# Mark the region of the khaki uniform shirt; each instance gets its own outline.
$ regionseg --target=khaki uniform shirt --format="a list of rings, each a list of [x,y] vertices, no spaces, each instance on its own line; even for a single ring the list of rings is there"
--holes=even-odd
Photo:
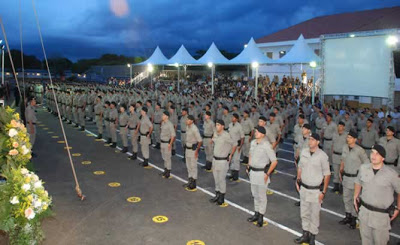
[[[348,133],[346,132],[341,133],[343,134],[339,134],[336,132],[333,137],[333,149],[332,158],[333,164],[340,164],[341,162],[343,147],[343,146],[347,145],[347,137]]]
[[[301,181],[305,184],[311,186],[320,186],[323,180],[325,178],[323,177],[331,174],[329,165],[328,156],[324,151],[318,148],[312,155],[308,147],[302,150],[300,154],[300,159],[298,167],[301,169]]]
[[[144,134],[148,134],[150,130],[151,127],[153,126],[148,116],[146,115],[144,116],[142,116],[140,120],[140,130],[139,130],[142,136],[144,136]]]
[[[360,167],[363,163],[369,162],[369,160],[366,154],[364,149],[358,145],[356,145],[350,150],[349,146],[347,144],[343,146],[342,153],[342,160],[344,164],[344,172],[350,174],[357,174]],[[344,187],[351,189],[354,189],[354,183],[355,177],[351,177],[343,176],[343,180],[342,182]]]
[[[265,138],[259,143],[255,140],[251,141],[249,156],[250,161],[249,162],[249,166],[256,168],[264,168],[272,162],[277,160],[275,152],[272,148],[272,146]],[[250,171],[250,180],[251,184],[260,185],[265,185],[264,178],[264,171]],[[268,183],[270,182],[270,178],[268,178]]]
[[[233,146],[237,144],[233,141],[229,133],[223,130],[221,134],[215,133],[212,139],[214,143],[214,149],[213,153],[215,157],[219,157],[221,158],[228,157],[231,152]]]
[[[129,117],[127,113],[125,112],[124,112],[120,114],[119,117],[119,126],[121,127],[125,127],[128,123]]]
[[[168,120],[167,121],[162,123],[161,125],[161,129],[160,138],[162,141],[169,141],[174,137],[176,137],[176,135],[174,127],[172,123]]]
[[[385,137],[381,137],[379,140],[379,144],[383,146],[385,148],[386,152],[385,162],[392,163],[397,163],[398,166],[400,166],[400,141],[399,139],[393,137],[392,139],[388,141],[386,137],[385,135]],[[392,166],[395,168],[398,168],[394,166]]]
[[[243,137],[244,139],[244,133],[242,127],[240,123],[236,122],[235,124],[231,123],[229,125],[229,134],[230,134],[232,139],[237,142],[237,145],[240,146],[241,142],[240,142]]]

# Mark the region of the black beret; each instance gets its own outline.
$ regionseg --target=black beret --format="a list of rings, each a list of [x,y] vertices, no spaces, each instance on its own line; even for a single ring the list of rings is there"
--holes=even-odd
[[[158,102],[155,104],[160,107],[161,107],[161,104]]]
[[[115,106],[117,105],[116,102],[112,101],[111,104]]]
[[[370,122],[373,123],[373,119],[372,118],[369,118],[366,120]]]
[[[169,117],[170,115],[168,111],[166,110],[164,110],[163,114]]]
[[[305,119],[305,116],[302,114],[301,114],[297,117],[304,119]]]
[[[320,141],[320,135],[316,133],[312,133],[310,137],[316,139],[314,140]]]
[[[194,121],[195,119],[193,115],[190,115],[186,118],[189,120]]]
[[[229,111],[229,108],[226,106],[224,106],[223,109]]]
[[[340,120],[339,125],[345,126],[345,124],[342,120],[341,122]]]
[[[352,130],[349,130],[351,131],[347,134],[350,136],[356,139],[358,138],[358,135],[356,131]]]
[[[376,150],[384,159],[386,156],[386,152],[383,146],[382,146],[378,144],[374,145],[372,148],[372,150]]]
[[[206,111],[206,113],[204,113],[208,116],[211,116],[211,112],[210,111]]]
[[[264,116],[260,116],[259,119],[260,120],[267,122],[267,118]]]
[[[185,106],[183,109],[182,107],[182,111],[184,111],[188,112],[188,110]]]
[[[272,112],[271,114],[270,112],[270,117],[276,117],[276,114]]]
[[[142,111],[145,111],[147,113],[148,112],[148,108],[146,107],[142,107]]]
[[[242,113],[249,114],[249,111],[248,110],[244,110],[244,112]]]
[[[239,115],[237,113],[233,113],[233,115],[231,115],[237,119],[239,119]]]
[[[172,105],[171,104],[170,109],[175,109],[175,107],[176,106]]]
[[[307,123],[303,125],[303,129],[304,128],[311,130],[310,124],[307,124]]]
[[[332,116],[333,118],[332,113],[329,113],[326,115],[332,118]]]
[[[219,119],[216,121],[216,124],[221,124],[219,125],[225,126],[225,122],[223,120]]]
[[[396,132],[393,126],[387,126],[387,130],[388,129],[394,133]]]
[[[259,126],[255,128],[257,129],[256,130],[260,133],[265,135],[266,133],[266,129],[264,127],[260,126]]]

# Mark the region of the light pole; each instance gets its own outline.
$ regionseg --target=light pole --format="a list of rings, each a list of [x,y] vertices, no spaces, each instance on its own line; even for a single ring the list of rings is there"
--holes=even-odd
[[[315,101],[315,69],[317,65],[318,64],[314,61],[311,61],[309,65],[310,65],[310,66],[313,70],[313,80],[312,95],[312,105],[314,105]]]
[[[154,68],[153,67],[151,64],[148,64],[148,71],[150,74],[151,84],[151,88],[153,88],[153,84],[152,73]]]
[[[2,46],[2,40],[0,40],[1,49],[2,61],[2,83],[3,87],[5,83],[4,78],[4,48],[5,48],[3,44]]]
[[[209,62],[208,65],[209,68],[211,68],[211,74],[212,90],[212,96],[214,93],[214,67],[215,67],[213,63],[211,62]]]
[[[132,87],[132,65],[131,64],[127,64],[127,67],[131,68],[130,69],[130,84]],[[136,87],[136,84],[135,85]]]
[[[178,83],[177,81],[178,88],[178,92],[180,92],[180,68],[178,63],[175,63],[174,66],[177,67]]]
[[[247,65],[247,79],[249,79],[250,73],[250,65]],[[244,49],[247,48],[248,45],[246,44],[244,44]]]
[[[255,98],[257,101],[258,95],[258,69],[259,65],[258,62],[253,62],[252,64],[252,68],[255,69],[256,73],[255,80]]]

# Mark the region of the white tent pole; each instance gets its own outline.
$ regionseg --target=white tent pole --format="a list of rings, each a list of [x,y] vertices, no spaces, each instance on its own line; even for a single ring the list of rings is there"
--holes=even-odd
[[[214,95],[214,72],[215,66],[213,65],[211,69],[212,73],[211,79],[212,81],[212,95]]]
[[[178,63],[178,92],[180,92],[180,68]]]
[[[255,69],[256,71],[255,86],[255,98],[257,101],[258,95],[258,65]]]

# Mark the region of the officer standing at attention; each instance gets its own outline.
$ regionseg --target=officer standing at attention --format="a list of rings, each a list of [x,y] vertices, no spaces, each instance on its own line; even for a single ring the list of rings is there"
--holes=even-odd
[[[131,138],[132,151],[132,155],[130,157],[131,160],[135,160],[137,159],[138,145],[138,140],[139,122],[139,118],[135,112],[135,106],[133,105],[132,104],[129,108],[130,115],[129,116],[128,124],[128,128],[130,132]]]
[[[232,120],[232,116],[229,112],[229,109],[226,105],[223,109],[222,121],[223,120],[224,120],[225,126],[225,130],[228,131],[229,129],[229,124],[230,124]]]
[[[245,110],[243,114],[243,119],[241,123],[245,137],[242,151],[243,155],[243,158],[242,163],[247,164],[248,164],[248,157],[250,149],[250,144],[253,137],[253,130],[255,126],[253,123],[253,122],[249,117],[249,111]]]
[[[79,99],[78,97],[78,102],[77,107],[78,117],[79,123],[81,127],[80,131],[84,131],[85,129],[85,116],[86,100],[86,95],[84,94],[80,94]]]
[[[181,113],[180,125],[181,137],[181,144],[183,148],[184,156],[183,161],[186,162],[186,147],[185,149],[186,141],[186,123],[188,116],[188,109],[185,107],[183,107]]]
[[[171,160],[173,143],[175,140],[176,136],[175,129],[172,123],[169,119],[170,114],[166,109],[163,113],[162,119],[161,130],[160,138],[161,144],[161,152],[162,158],[164,161],[164,172],[162,175],[163,177],[168,179],[170,177],[171,167]]]
[[[244,142],[244,133],[241,125],[239,122],[239,116],[237,113],[233,113],[232,117],[231,118],[232,122],[229,125],[229,133],[234,141],[237,142],[237,146],[235,153],[232,158],[231,167],[230,165],[231,173],[231,178],[229,178],[233,181],[237,181],[239,178],[240,162],[241,148]]]
[[[334,187],[331,192],[337,192],[341,191],[340,186],[340,168],[341,160],[342,156],[343,146],[347,144],[347,138],[348,132],[345,132],[345,123],[342,121],[338,122],[337,131],[333,136],[332,145],[332,149],[329,150],[332,152],[332,159],[333,179]]]
[[[188,172],[188,177],[189,181],[187,185],[184,186],[191,190],[196,189],[196,183],[198,170],[197,169],[197,163],[198,155],[200,148],[202,144],[202,139],[199,131],[197,127],[194,123],[195,119],[193,115],[188,115],[186,122],[186,141],[185,145],[186,151],[185,149],[186,164]]]
[[[155,108],[154,117],[154,122],[153,120],[154,128],[154,141],[155,147],[156,149],[160,149],[160,129],[162,120],[163,112],[161,109],[161,104],[159,103],[157,103]]]
[[[386,152],[386,156],[384,160],[384,164],[387,165],[398,172],[399,171],[398,167],[400,159],[400,140],[394,137],[395,132],[395,128],[392,126],[387,126],[386,131],[386,136],[380,138],[378,143],[384,147]]]
[[[110,146],[113,148],[116,148],[117,140],[117,131],[116,133],[118,122],[118,112],[116,108],[116,102],[111,102],[111,103],[109,115],[110,125],[110,131],[112,143]]]
[[[366,123],[366,127],[361,130],[361,134],[359,138],[359,142],[362,148],[364,148],[365,151],[368,157],[369,157],[371,150],[373,145],[379,141],[379,138],[377,130],[373,127],[373,120],[370,118],[368,118]]]
[[[106,101],[104,107],[105,105],[104,112],[104,121],[106,133],[108,138],[106,144],[111,144],[111,139],[110,122],[110,110],[111,112],[110,105],[111,105],[109,101]]]
[[[25,110],[25,118],[26,122],[27,130],[29,134],[29,138],[32,148],[32,150],[35,143],[36,135],[36,123],[37,121],[35,109],[36,104],[36,100],[35,97],[31,97],[28,101],[28,105]]]
[[[372,149],[371,157],[371,162],[366,164],[361,165],[358,176],[355,180],[354,203],[357,212],[359,211],[360,234],[363,245],[371,244],[376,245],[386,245],[389,241],[389,232],[391,228],[390,223],[399,215],[400,199],[400,180],[398,173],[384,164],[386,153],[385,149],[380,145],[374,145]],[[393,206],[395,193],[397,193],[397,206]],[[390,210],[394,210],[393,214],[389,214]]]
[[[253,222],[257,221],[257,226],[262,228],[263,224],[263,217],[265,213],[267,206],[267,198],[266,193],[268,186],[270,182],[270,176],[274,170],[278,162],[277,161],[276,155],[271,145],[265,137],[266,131],[264,127],[258,126],[255,131],[255,139],[251,143],[249,156],[248,171],[247,169],[250,178],[251,188],[252,195],[254,199],[254,204],[255,212],[253,216],[247,219],[249,222]]]
[[[102,98],[103,97],[99,96],[96,99],[96,103],[94,107],[95,117],[96,125],[98,130],[98,134],[97,139],[101,139],[103,135],[103,114],[104,108],[102,102],[101,103]]]
[[[215,127],[214,123],[211,119],[211,115],[212,115],[210,111],[206,111],[204,117],[204,122],[203,127],[204,131],[203,139],[204,137],[204,142],[203,142],[206,158],[206,164],[204,167],[205,170],[210,171],[212,167],[213,155],[213,150],[212,139]]]
[[[175,133],[175,135],[177,131],[177,127],[179,122],[178,117],[176,112],[176,108],[172,103],[169,107],[169,115],[170,113],[169,119],[173,125],[174,127]],[[173,157],[176,153],[176,140],[174,140],[172,150],[172,155]]]
[[[214,198],[210,199],[210,203],[216,203],[219,205],[223,205],[226,191],[226,175],[228,171],[229,167],[229,163],[237,147],[237,143],[233,141],[229,133],[224,130],[225,125],[223,120],[219,119],[216,123],[216,130],[214,134],[212,139],[214,146],[214,158],[212,166],[213,175],[215,183],[215,188],[216,194]]]
[[[308,146],[310,146],[303,149],[300,154],[300,160],[297,175],[297,188],[300,193],[300,207],[303,235],[295,240],[296,244],[308,243],[311,245],[315,245],[315,236],[318,234],[320,221],[320,213],[321,205],[326,193],[329,183],[331,173],[330,172],[328,157],[326,153],[319,148],[320,136],[316,133],[314,133],[309,137]],[[323,186],[322,192],[320,189],[322,184]]]
[[[141,111],[140,126],[139,133],[140,131],[140,139],[141,151],[144,159],[143,163],[143,167],[149,166],[148,165],[149,153],[149,147],[151,140],[151,135],[153,130],[153,126],[150,120],[147,115],[147,111],[148,111],[147,107],[142,107]]]
[[[368,158],[363,148],[356,144],[357,138],[357,133],[353,130],[348,133],[347,140],[347,145],[343,146],[340,170],[341,175],[340,176],[343,187],[343,200],[346,214],[345,218],[338,223],[344,225],[349,224],[350,229],[356,229],[356,224],[357,214],[355,210],[353,197],[354,191],[354,182],[358,174],[358,171],[361,165],[361,164],[369,162]]]
[[[326,117],[326,122],[323,129],[321,137],[323,137],[323,148],[324,152],[328,155],[330,164],[332,165],[332,152],[333,138],[337,131],[337,127],[336,123],[332,121],[332,114],[330,113],[328,113]]]
[[[120,105],[120,113],[118,123],[119,121],[119,128],[122,141],[123,145],[123,149],[122,149],[121,153],[125,153],[128,152],[128,123],[129,117],[126,111],[126,106],[124,105]]]

